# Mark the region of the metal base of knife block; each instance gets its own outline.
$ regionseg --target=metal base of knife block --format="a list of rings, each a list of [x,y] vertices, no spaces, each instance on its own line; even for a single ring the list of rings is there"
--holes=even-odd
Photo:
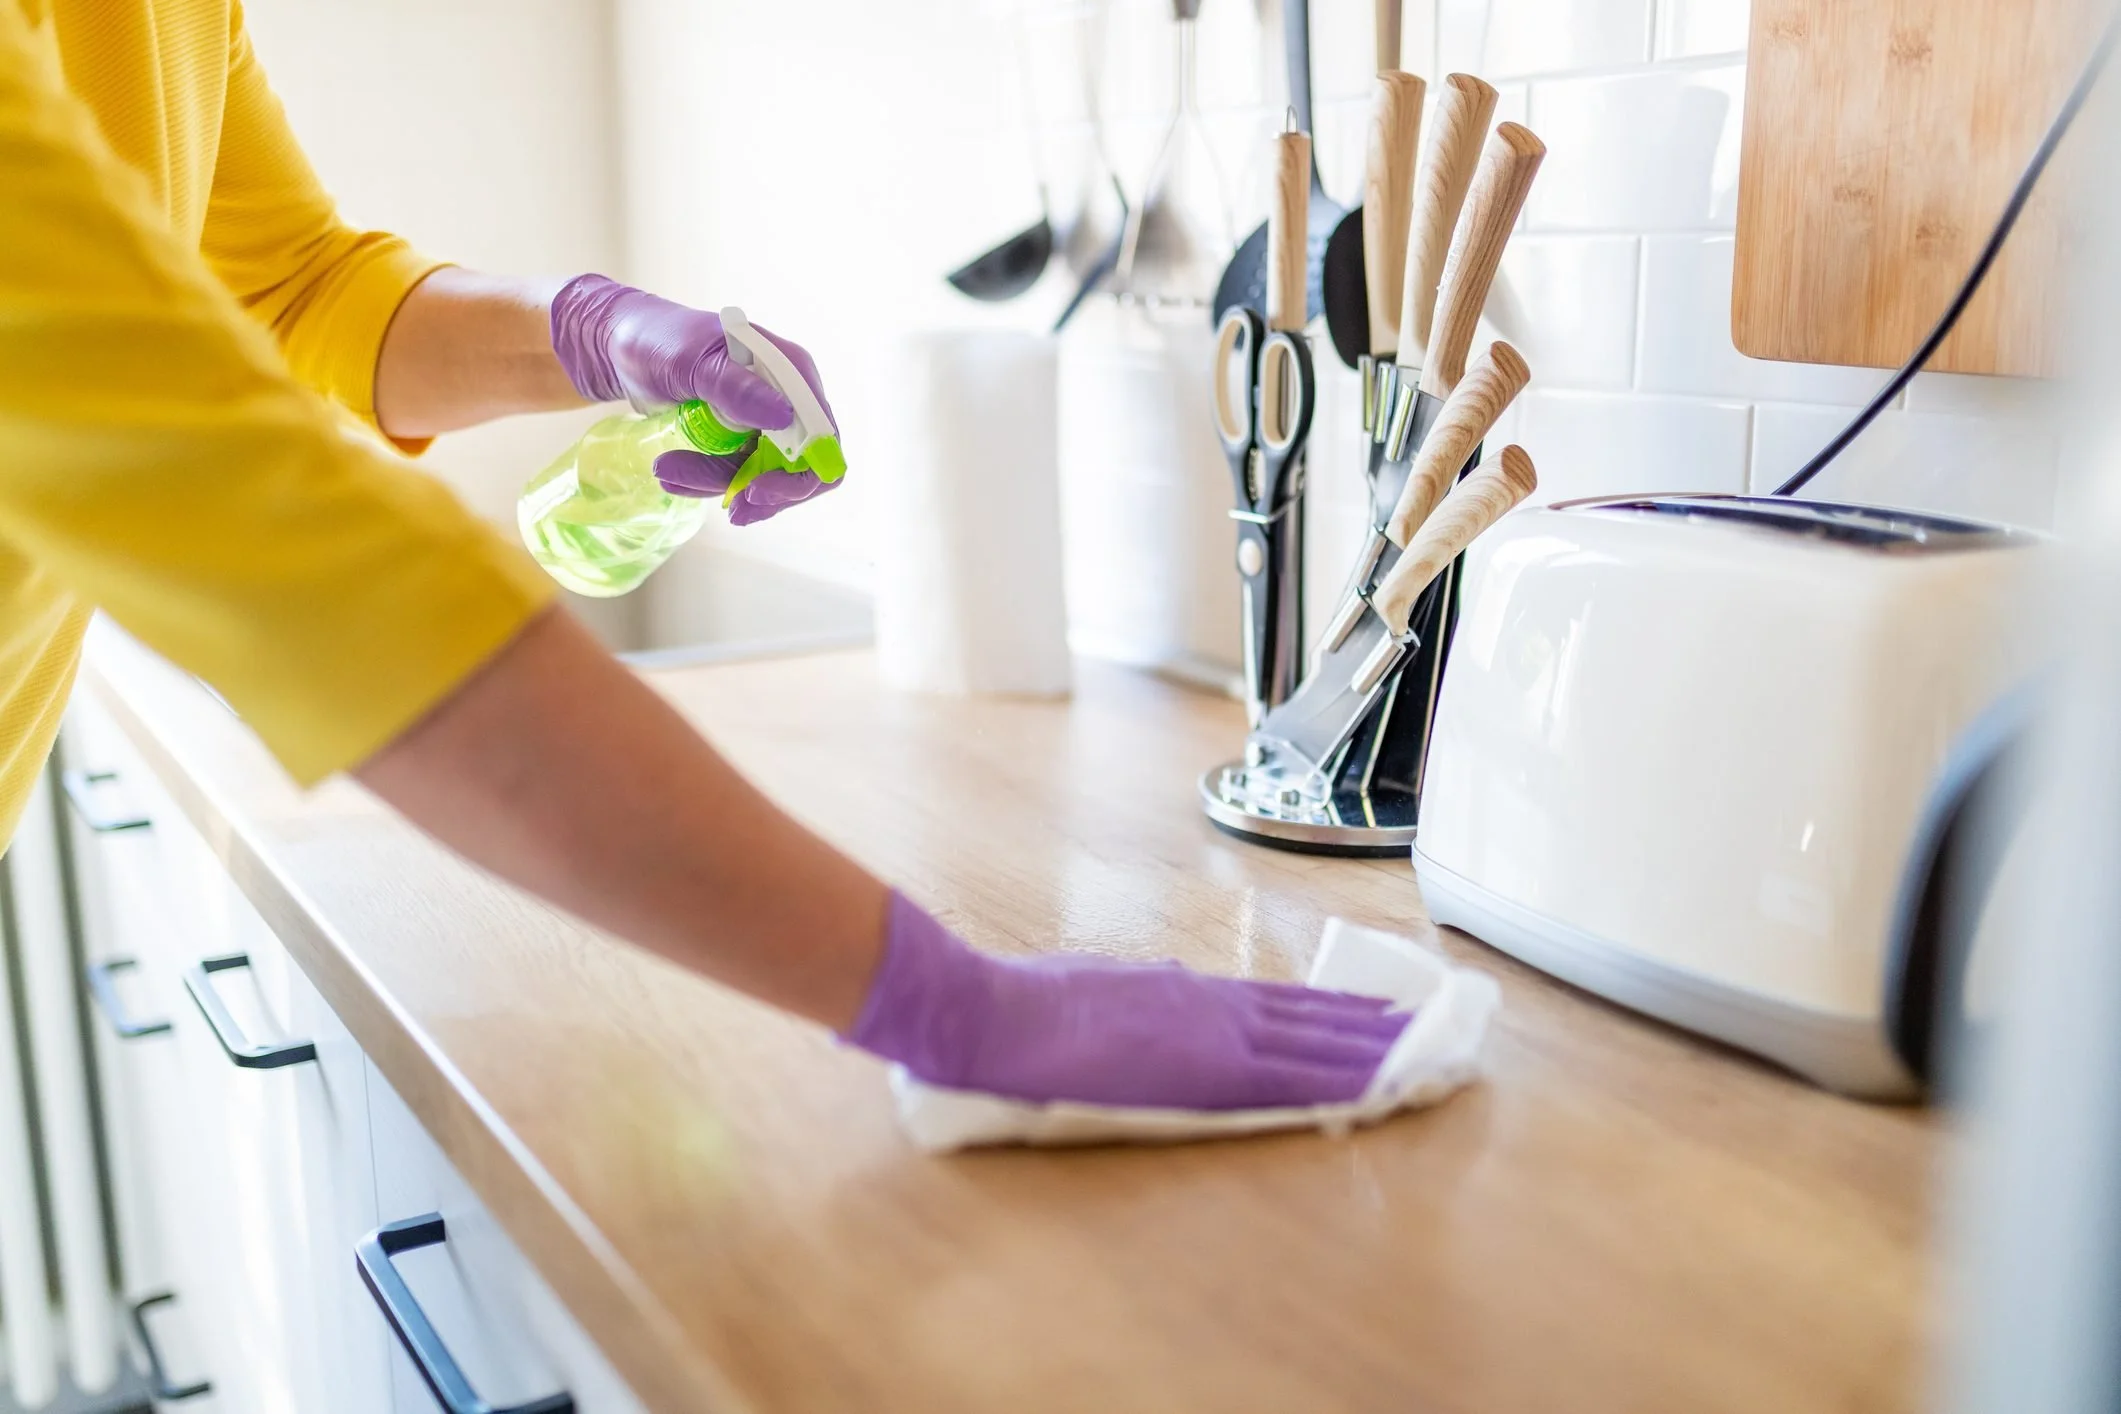
[[[1204,809],[1212,824],[1234,836],[1290,851],[1345,856],[1389,857],[1407,855],[1415,837],[1416,794],[1393,786],[1369,792],[1337,791],[1329,801],[1315,803],[1302,800],[1286,807],[1280,803],[1281,787],[1240,761],[1212,768],[1201,777],[1199,787]]]
[[[1422,642],[1335,762],[1327,792],[1312,771],[1282,766],[1249,741],[1245,759],[1214,767],[1202,776],[1198,786],[1205,813],[1219,829],[1249,841],[1295,852],[1362,857],[1407,856],[1416,836],[1419,798],[1437,695],[1459,611],[1460,563],[1454,562],[1415,610]]]

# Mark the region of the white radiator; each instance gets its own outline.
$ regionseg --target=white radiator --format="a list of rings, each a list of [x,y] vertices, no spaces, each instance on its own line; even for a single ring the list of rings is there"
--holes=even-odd
[[[120,1338],[109,1266],[81,1016],[83,1012],[50,773],[41,780],[1,864],[13,903],[0,974],[0,1352],[0,1403],[34,1411],[54,1403],[68,1383],[85,1395],[108,1391],[120,1377]],[[33,1115],[42,1146],[31,1144]]]

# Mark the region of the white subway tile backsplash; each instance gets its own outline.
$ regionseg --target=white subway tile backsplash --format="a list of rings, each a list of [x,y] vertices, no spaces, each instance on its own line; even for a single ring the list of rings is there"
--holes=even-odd
[[[1488,309],[1481,337],[1506,336],[1526,352],[1534,380],[1486,440],[1525,444],[1542,472],[1541,501],[1643,489],[1764,490],[1804,460],[1886,376],[1882,371],[1764,363],[1739,356],[1729,338],[1730,273],[1749,5],[1746,0],[1403,0],[1402,66],[1436,83],[1453,68],[1480,73],[1500,89],[1496,119],[1528,123],[1550,149]],[[810,114],[822,182],[841,192],[880,231],[851,301],[816,273],[841,269],[824,249],[794,259],[785,246],[824,235],[760,227],[705,199],[631,201],[632,267],[669,295],[770,306],[826,363],[851,426],[892,387],[878,331],[960,323],[1031,328],[1049,324],[1076,278],[1059,258],[1036,292],[1015,304],[973,305],[948,290],[940,273],[1035,216],[1042,174],[1063,227],[1083,210],[1086,185],[1105,201],[1092,110],[1130,191],[1139,189],[1178,94],[1171,0],[983,0],[979,6],[909,7],[895,19],[858,0],[815,0],[863,42],[833,62],[838,106]],[[1071,597],[1110,583],[1078,616],[1080,637],[1097,651],[1226,652],[1233,621],[1226,472],[1199,408],[1165,427],[1170,453],[1147,452],[1139,429],[1119,452],[1130,494],[1071,502]],[[1924,374],[1879,427],[1820,480],[1820,493],[2051,524],[2061,459],[2041,384]],[[1233,242],[1266,216],[1271,143],[1285,104],[1281,0],[1207,0],[1197,25],[1198,93],[1229,198]],[[1368,0],[1311,0],[1317,153],[1330,192],[1342,202],[1359,198],[1374,49]],[[1337,587],[1361,520],[1363,448],[1354,425],[1355,387],[1320,331],[1313,342],[1322,380],[1311,462],[1312,579],[1320,599]],[[1143,347],[1138,321],[1101,299],[1068,336],[1072,367],[1100,348],[1154,386],[1139,399],[1141,417],[1197,399],[1206,382],[1206,353]],[[730,73],[757,99],[788,25],[736,0],[672,2],[731,51]],[[843,566],[863,559],[861,486],[818,509],[739,536]],[[1205,342],[1208,319],[1187,313],[1172,339]],[[692,189],[636,182],[649,198]],[[1177,608],[1191,601],[1213,611],[1198,623]]]
[[[1495,125],[1507,121],[1529,126],[1529,85],[1521,82],[1497,84],[1498,96],[1493,118]]]
[[[1750,0],[1660,0],[1655,51],[1658,60],[1740,52],[1748,48]]]
[[[1640,354],[1635,385],[1645,391],[1797,402],[1859,403],[1871,397],[1887,376],[1875,370],[1752,359],[1737,351],[1729,329],[1735,239],[1730,236],[1649,236],[1644,240]]]
[[[1540,81],[1531,86],[1530,125],[1547,144],[1548,153],[1527,204],[1528,230],[1670,231],[1730,228],[1735,220],[1744,66],[1736,63],[1605,77]]]
[[[2058,439],[2050,424],[2035,420],[1887,411],[1807,488],[1806,495],[1978,517],[2043,529],[2053,526],[2059,473]],[[1827,443],[1855,411],[1850,408],[1764,405],[1755,409],[1751,485],[1756,494],[1770,491]]]
[[[2058,381],[1944,373],[1918,373],[1905,393],[1905,405],[1910,412],[1961,414],[2011,418],[2035,418],[2058,419],[2064,416],[2064,387]]]
[[[1447,69],[1475,73],[1487,78],[1615,67],[1642,62],[1650,55],[1651,0],[1440,0],[1438,7],[1438,57]]]
[[[1519,235],[1507,248],[1498,280],[1488,302],[1489,317],[1498,329],[1506,329],[1531,366],[1535,387],[1620,390],[1630,386],[1636,341],[1638,238],[1629,236],[1593,237]]]
[[[1584,496],[1644,491],[1692,490],[1737,492],[1745,489],[1750,410],[1743,403],[1616,394],[1531,390],[1519,399],[1522,411],[1516,437],[1532,456],[1541,482],[1533,501],[1543,504]]]

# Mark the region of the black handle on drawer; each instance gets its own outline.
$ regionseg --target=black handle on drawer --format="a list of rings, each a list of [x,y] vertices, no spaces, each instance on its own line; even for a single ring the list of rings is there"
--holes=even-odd
[[[246,952],[207,958],[183,973],[183,983],[229,1059],[241,1068],[271,1069],[317,1060],[315,1043],[306,1040],[273,1044],[254,1044],[249,1041],[213,985],[210,974],[249,967],[251,963]]]
[[[202,1380],[186,1385],[178,1385],[169,1377],[146,1321],[146,1313],[150,1308],[175,1302],[175,1293],[164,1291],[147,1297],[130,1307],[131,1324],[146,1360],[151,1393],[157,1402],[173,1402],[185,1400],[209,1393],[213,1387],[210,1380]]]
[[[149,817],[133,812],[103,813],[95,804],[96,786],[118,780],[117,772],[66,770],[61,773],[62,790],[77,816],[88,829],[96,833],[109,833],[150,828],[152,823]]]
[[[439,1212],[384,1225],[356,1244],[355,1254],[358,1272],[402,1346],[445,1414],[573,1414],[575,1406],[570,1394],[562,1392],[532,1402],[501,1409],[487,1403],[477,1395],[391,1261],[395,1255],[445,1243],[445,1223]]]
[[[136,959],[129,957],[118,957],[91,963],[85,968],[88,987],[99,1009],[120,1040],[131,1040],[169,1032],[172,1024],[166,1019],[149,1021],[136,1020],[127,1013],[119,996],[113,978],[114,974],[134,968],[137,964]]]

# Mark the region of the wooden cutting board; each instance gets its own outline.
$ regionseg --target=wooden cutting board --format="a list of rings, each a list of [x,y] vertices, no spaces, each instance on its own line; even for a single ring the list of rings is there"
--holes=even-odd
[[[1898,366],[1933,325],[1985,242],[2011,189],[2087,56],[2104,8],[2084,0],[1753,0],[1742,150],[1732,320],[1736,347],[1754,357],[1882,367]],[[1931,366],[1951,371],[2049,376],[2055,372],[2074,140],[2050,168],[1986,284]]]

